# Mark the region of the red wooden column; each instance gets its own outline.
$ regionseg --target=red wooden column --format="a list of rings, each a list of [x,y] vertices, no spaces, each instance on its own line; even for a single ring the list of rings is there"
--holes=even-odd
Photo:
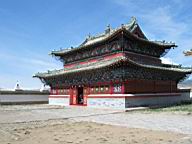
[[[69,90],[70,100],[70,105],[74,104],[73,103],[73,90],[70,86]]]
[[[57,85],[56,87],[56,95],[58,95],[59,94],[58,87]]]
[[[89,94],[89,86],[83,88],[85,89],[82,91],[84,91],[83,98],[83,105],[87,105],[87,98]]]
[[[53,90],[51,86],[50,88],[50,95],[54,94],[53,93]]]
[[[113,82],[111,80],[110,85],[110,94],[113,94]]]
[[[97,86],[98,84],[98,94],[101,94],[100,90],[101,84],[101,82],[98,82]]]
[[[77,103],[77,91],[75,86],[73,89],[73,105],[76,105]]]
[[[125,92],[125,84],[126,83],[122,82],[121,94],[124,94]]]
[[[87,105],[87,95],[85,95],[83,99],[83,105]]]

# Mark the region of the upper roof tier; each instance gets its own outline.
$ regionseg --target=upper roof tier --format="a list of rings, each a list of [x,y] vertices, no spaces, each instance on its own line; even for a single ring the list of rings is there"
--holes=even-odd
[[[89,35],[84,41],[84,42],[77,47],[73,48],[67,48],[59,50],[55,50],[51,52],[51,55],[58,56],[62,56],[66,54],[68,54],[87,47],[95,45],[95,44],[103,42],[108,40],[115,35],[120,32],[124,32],[129,35],[130,35],[135,38],[141,41],[143,41],[147,43],[159,46],[166,48],[176,47],[178,46],[174,44],[176,43],[168,42],[170,43],[163,41],[151,41],[147,39],[147,38],[140,28],[135,17],[132,17],[129,23],[123,25],[123,24],[119,27],[115,29],[112,29],[110,26],[110,24],[105,31],[105,32],[98,35],[94,36]]]

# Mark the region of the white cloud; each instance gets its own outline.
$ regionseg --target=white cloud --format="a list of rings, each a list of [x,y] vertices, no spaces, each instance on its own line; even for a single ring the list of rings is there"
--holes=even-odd
[[[162,57],[161,59],[162,63],[167,64],[171,64],[178,65],[178,64],[174,62],[171,58],[166,58]]]

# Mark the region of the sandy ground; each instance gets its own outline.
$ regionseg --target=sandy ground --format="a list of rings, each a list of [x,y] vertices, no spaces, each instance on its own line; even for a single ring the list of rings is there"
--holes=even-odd
[[[127,144],[141,143],[144,144],[159,144],[172,143],[176,144],[185,143],[192,143],[189,136],[187,135],[159,131],[155,131],[139,129],[127,128],[118,126],[114,126],[102,124],[99,124],[91,122],[74,122],[67,120],[59,121],[55,120],[51,120],[53,121],[39,122],[18,123],[14,124],[4,124],[0,126],[1,129],[0,134],[0,144],[41,144],[39,143],[47,144],[66,144],[70,143],[79,144],[101,144],[105,143],[110,144],[120,144],[118,143]]]
[[[97,123],[86,120],[80,120],[83,118],[89,118],[106,116],[102,110],[83,109],[73,108],[53,107],[42,105],[36,106],[8,106],[4,107],[0,106],[0,144],[70,144],[104,144],[102,143],[110,144],[139,144],[137,143],[144,144],[192,144],[192,135],[190,134],[179,133],[173,132],[161,131],[139,128],[130,128],[120,125],[118,126],[106,124]],[[67,115],[69,118],[57,117],[54,119],[49,115],[52,115],[46,111],[52,111],[56,112],[60,110],[65,111],[65,113],[60,112],[60,115]],[[107,115],[116,115],[116,111],[105,111]],[[37,115],[37,112],[41,112],[40,114],[45,116],[43,117],[32,117],[35,112]],[[68,114],[73,111],[75,115],[82,113],[78,118]],[[122,113],[118,113],[118,115],[126,116],[127,114]],[[93,116],[94,112],[96,114]],[[8,115],[5,117],[3,116]]]

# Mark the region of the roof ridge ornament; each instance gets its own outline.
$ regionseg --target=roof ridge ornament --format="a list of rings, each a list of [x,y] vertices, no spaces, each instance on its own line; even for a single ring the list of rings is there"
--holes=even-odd
[[[108,24],[106,30],[105,29],[105,34],[110,34],[110,33],[112,29],[111,30],[111,26],[112,25]]]
[[[130,31],[132,30],[135,25],[138,25],[136,17],[132,16],[129,22],[125,24],[125,28]]]
[[[121,28],[125,28],[127,27],[123,24],[121,24]]]
[[[89,40],[92,38],[91,33],[88,33],[88,37],[87,35],[86,39]]]
[[[130,22],[131,23],[137,24],[137,18],[134,16],[132,16]]]

